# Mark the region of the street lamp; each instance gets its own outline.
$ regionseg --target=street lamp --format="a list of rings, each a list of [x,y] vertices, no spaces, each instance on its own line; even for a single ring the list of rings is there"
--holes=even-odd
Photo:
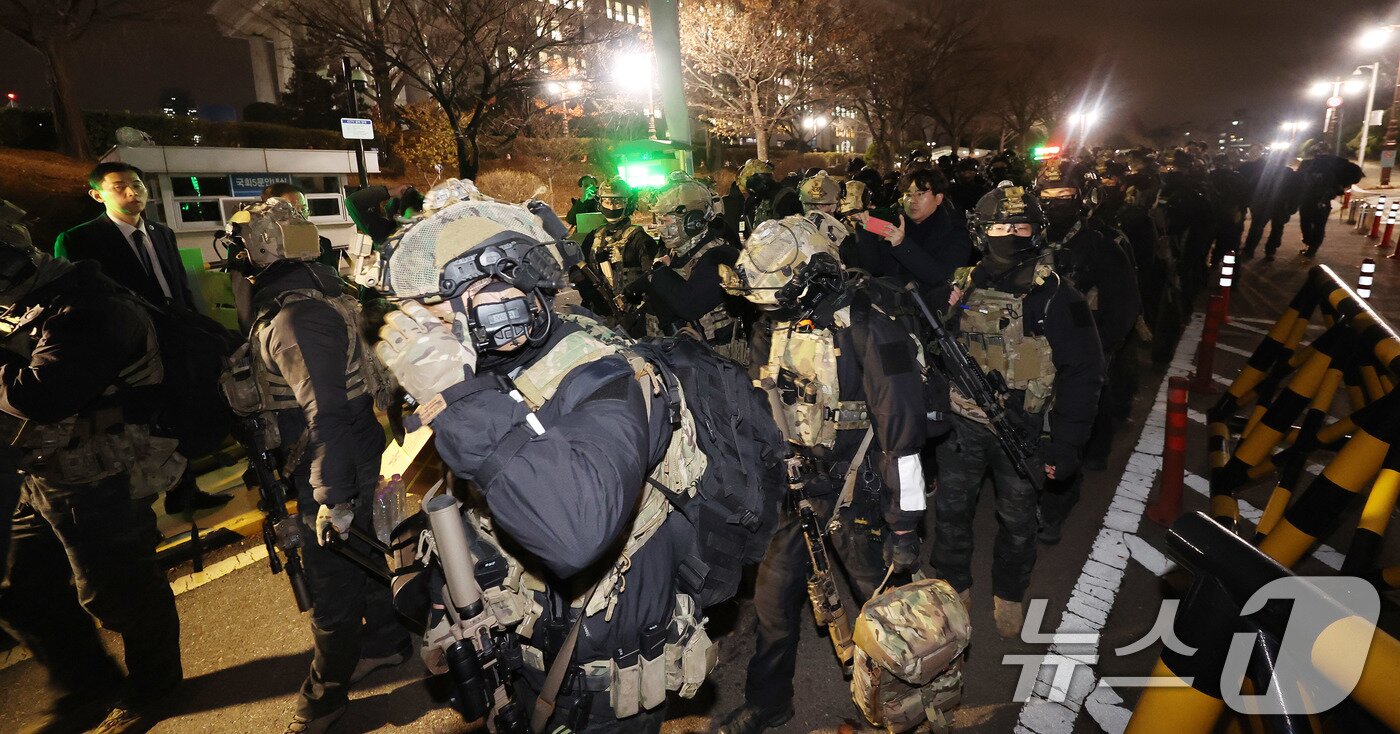
[[[820,114],[815,115],[807,115],[801,119],[801,126],[809,132],[808,144],[812,147],[816,147],[816,139],[826,128],[830,124],[830,120],[826,115]]]
[[[1371,64],[1359,66],[1354,70],[1352,81],[1360,83],[1364,78],[1362,69],[1370,69],[1371,73],[1367,101],[1361,128],[1360,141],[1357,157],[1357,166],[1363,168],[1367,152],[1368,141],[1378,76],[1379,61]]]
[[[570,136],[569,123],[569,112],[568,103],[580,96],[583,90],[583,83],[578,80],[568,80],[563,82],[555,81],[546,82],[545,89],[549,94],[558,97],[562,113],[562,127],[565,138]]]
[[[1345,82],[1338,76],[1332,82],[1320,81],[1311,84],[1310,91],[1313,96],[1328,95],[1325,103],[1326,107],[1323,135],[1325,136],[1335,131],[1336,135],[1333,153],[1340,154],[1342,129],[1341,120],[1341,106],[1344,100],[1343,91],[1354,91],[1349,86],[1349,82]]]
[[[1381,154],[1381,173],[1379,186],[1388,187],[1395,161],[1397,142],[1397,114],[1400,114],[1400,71],[1397,71],[1396,92],[1391,107]],[[1392,43],[1394,32],[1400,25],[1386,25],[1373,28],[1364,33],[1357,41],[1362,48],[1376,50]],[[1365,130],[1369,120],[1363,122],[1363,131]]]
[[[653,64],[653,57],[651,53],[635,52],[620,55],[615,62],[613,70],[613,80],[628,93],[640,91],[644,88],[647,96],[647,107],[648,131],[650,139],[656,140],[656,130],[652,68]]]

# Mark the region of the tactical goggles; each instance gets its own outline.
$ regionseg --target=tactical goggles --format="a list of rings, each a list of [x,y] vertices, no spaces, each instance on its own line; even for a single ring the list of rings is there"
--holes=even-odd
[[[1051,187],[1042,189],[1039,193],[1040,199],[1074,199],[1078,194],[1078,189],[1071,187]]]

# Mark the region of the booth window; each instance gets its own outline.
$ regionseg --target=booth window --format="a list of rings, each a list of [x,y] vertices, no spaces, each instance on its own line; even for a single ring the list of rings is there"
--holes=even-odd
[[[209,230],[224,226],[225,216],[221,202],[234,194],[228,176],[207,176],[173,175],[169,177],[173,209],[176,220],[173,224],[177,230]]]

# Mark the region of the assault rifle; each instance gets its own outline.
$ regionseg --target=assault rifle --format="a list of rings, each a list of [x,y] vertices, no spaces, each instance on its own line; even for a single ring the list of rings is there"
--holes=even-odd
[[[803,457],[794,456],[786,459],[790,497],[799,515],[803,536],[807,546],[812,573],[807,584],[809,596],[817,623],[827,627],[836,654],[842,665],[851,664],[854,652],[851,627],[832,574],[826,545],[824,528],[806,495],[803,467],[805,463]]]
[[[240,418],[241,430],[247,451],[247,462],[256,479],[260,496],[259,507],[264,514],[263,537],[267,549],[269,565],[272,573],[277,574],[285,570],[299,610],[304,612],[311,608],[312,597],[304,575],[299,554],[302,545],[301,522],[287,513],[288,489],[275,455],[267,446],[265,430],[269,430],[265,414],[257,413]]]
[[[1035,463],[1039,445],[1033,440],[1028,439],[1005,408],[1005,400],[1011,391],[1003,376],[997,371],[984,372],[963,346],[933,313],[914,285],[910,284],[907,289],[930,326],[943,372],[955,389],[963,396],[973,401],[986,414],[991,431],[1021,477],[1030,482],[1038,491],[1044,487],[1045,472]]]
[[[450,634],[440,642],[453,683],[452,704],[467,721],[485,719],[495,711],[488,728],[495,734],[532,734],[526,713],[515,699],[513,674],[523,664],[518,640],[504,629],[482,600],[482,593],[476,577],[477,565],[471,553],[459,503],[451,495],[441,494],[425,499],[423,507],[429,523],[433,544],[446,584],[443,598]]]

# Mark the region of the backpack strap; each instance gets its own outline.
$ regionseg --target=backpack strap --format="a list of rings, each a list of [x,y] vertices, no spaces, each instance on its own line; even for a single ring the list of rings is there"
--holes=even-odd
[[[858,449],[847,470],[833,517],[837,516],[839,512],[853,503],[855,485],[865,458],[872,443],[874,432],[873,425],[866,430]]]

